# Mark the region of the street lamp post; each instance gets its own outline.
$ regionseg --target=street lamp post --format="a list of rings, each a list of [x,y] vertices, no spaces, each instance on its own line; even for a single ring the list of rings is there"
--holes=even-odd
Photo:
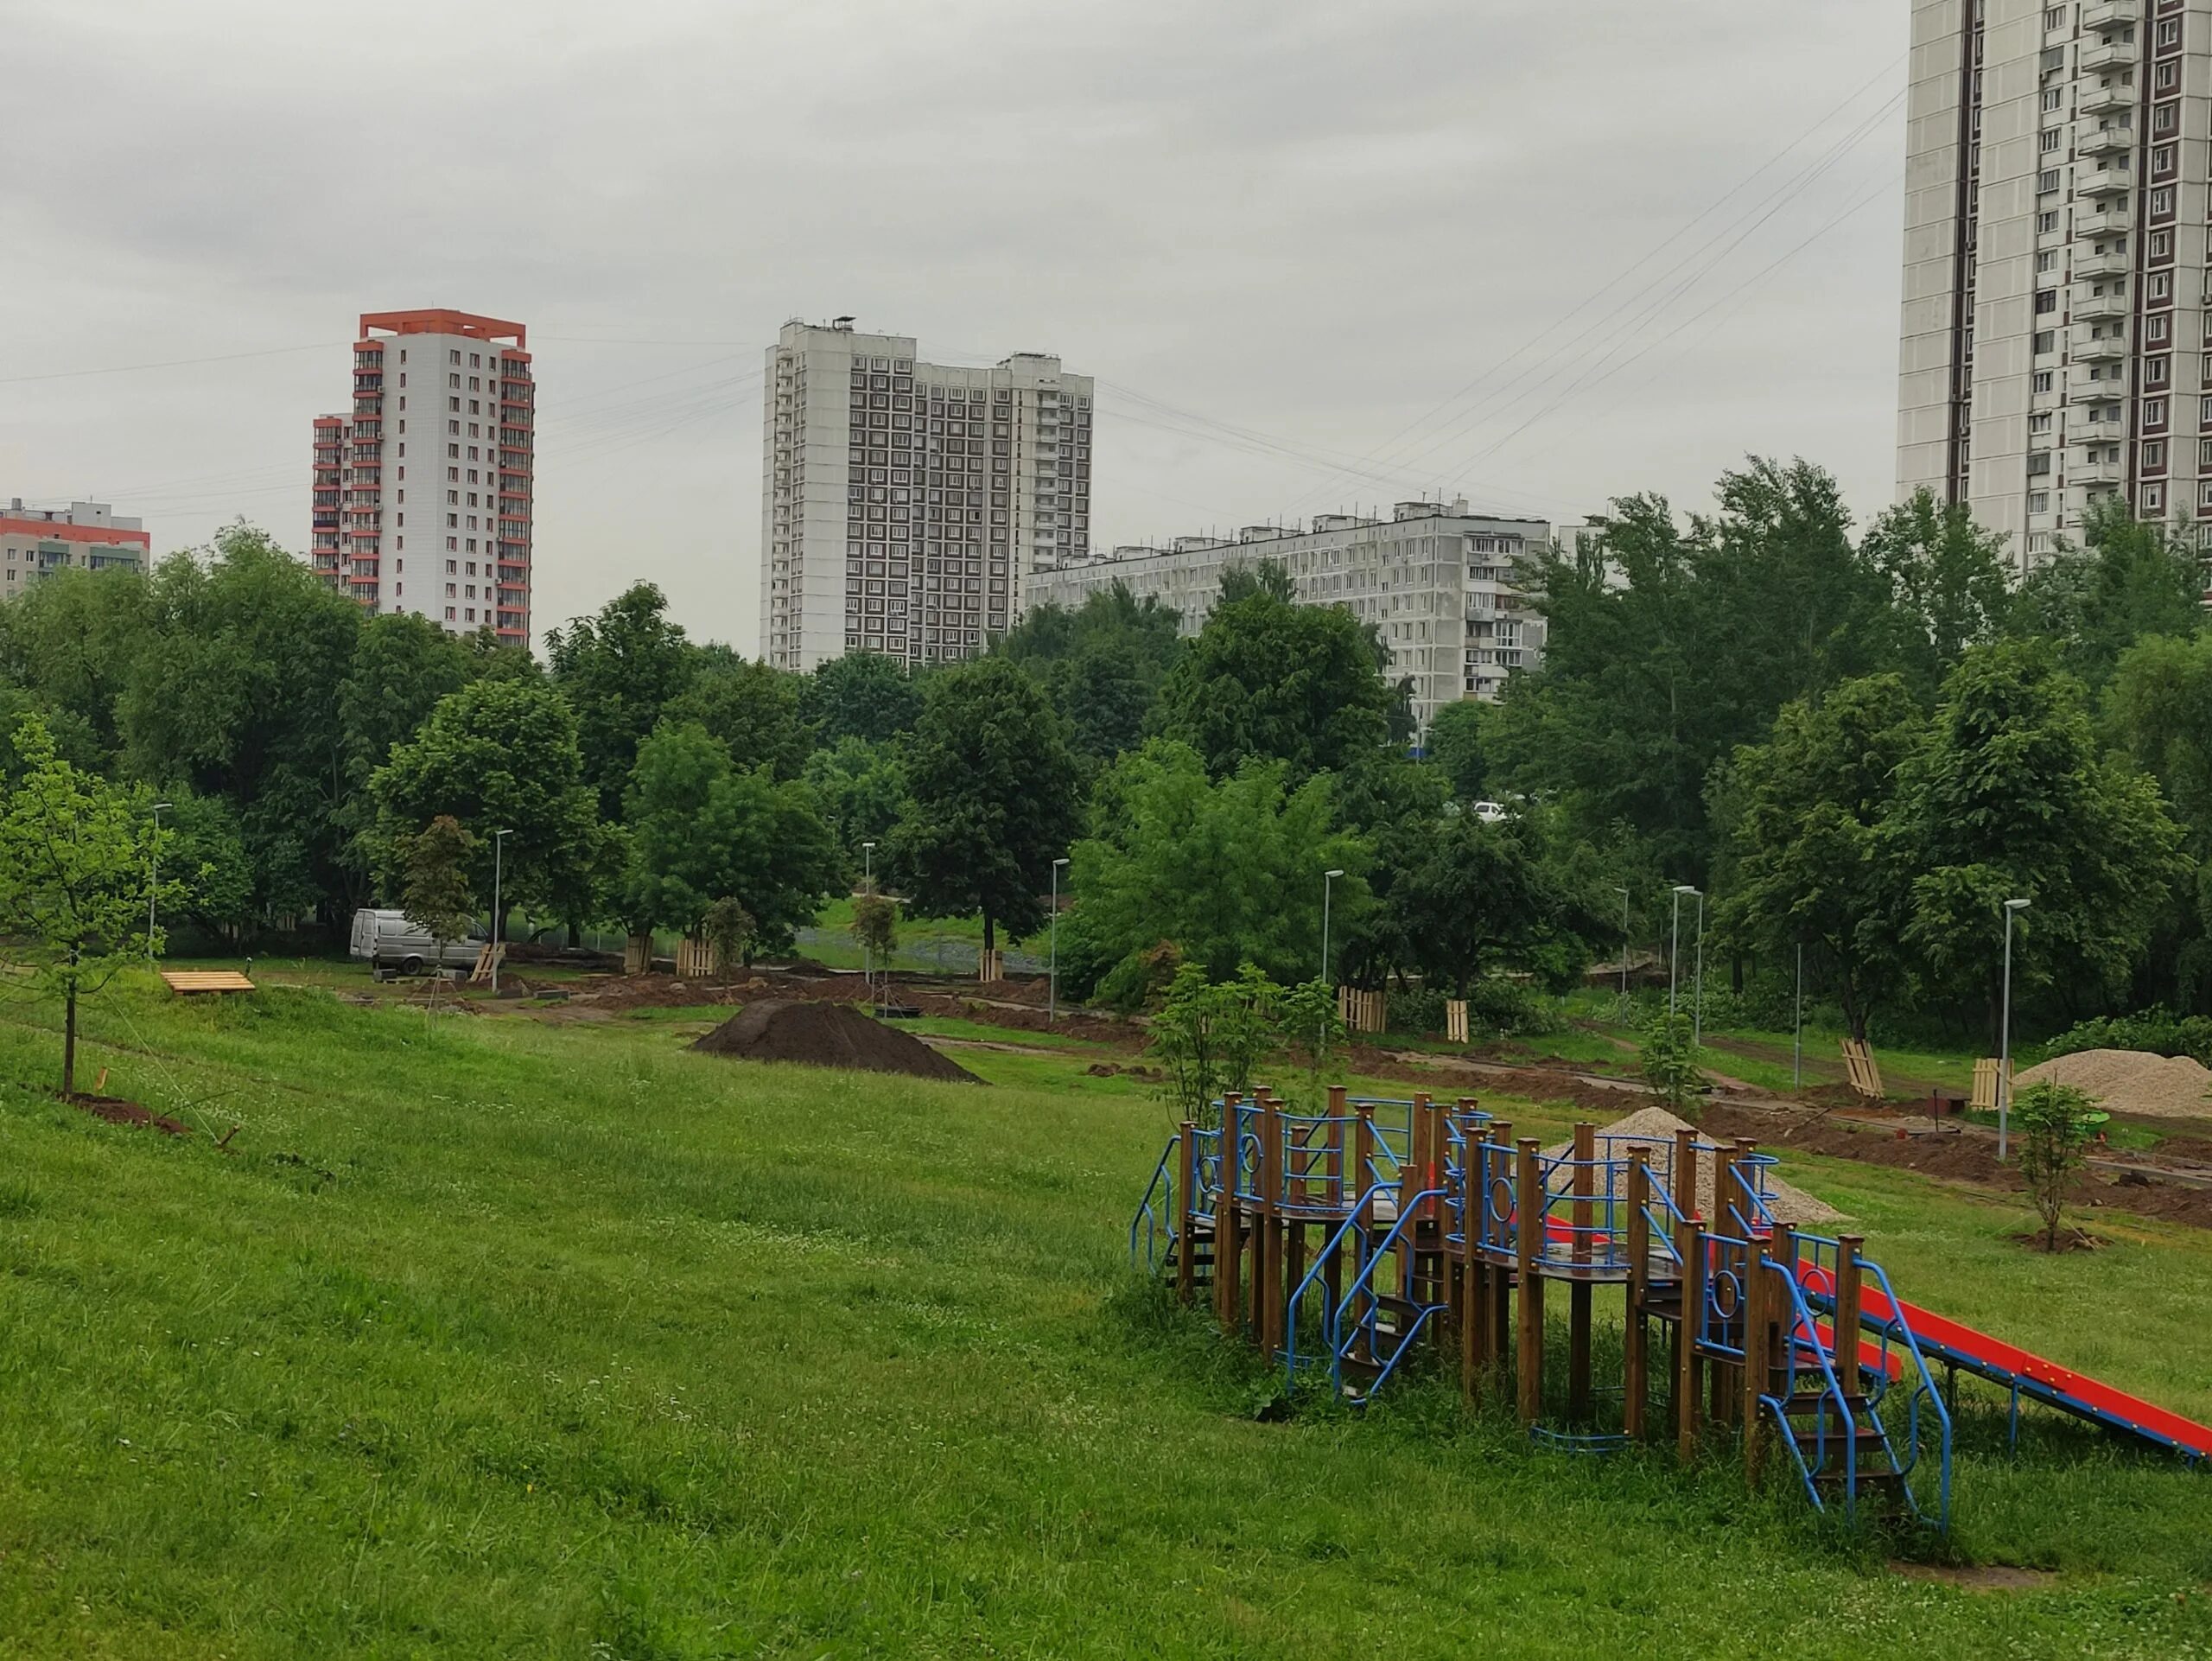
[[[504,933],[504,914],[502,900],[503,851],[504,837],[513,833],[512,829],[501,829],[494,831],[495,864],[493,908],[491,933],[491,990],[494,996],[498,996],[501,945]]]
[[[1803,948],[1801,941],[1796,947],[1796,979],[1793,1022],[1793,1089],[1802,1088],[1802,1051]]]
[[[1055,1024],[1057,1016],[1057,962],[1058,886],[1059,869],[1071,862],[1065,856],[1053,859],[1052,868],[1052,898],[1050,962],[1048,991],[1048,1028]]]
[[[863,895],[869,896],[873,895],[872,872],[872,852],[876,844],[873,840],[862,843],[864,859]],[[872,996],[874,991],[873,980],[872,946],[864,937],[863,941],[864,965],[864,985]]]
[[[155,834],[149,847],[149,878],[148,937],[147,948],[149,964],[152,964],[155,956],[154,936],[156,925],[156,899],[158,886],[158,837],[161,812],[172,807],[172,804],[165,800],[155,802],[151,808]]]
[[[1333,881],[1345,874],[1340,868],[1325,871],[1325,888],[1321,938],[1321,978],[1325,987],[1329,982],[1329,927],[1331,890]]]
[[[1630,913],[1630,890],[1627,885],[1616,885],[1616,890],[1624,896],[1624,921],[1623,950],[1620,975],[1620,995],[1624,1005],[1628,994],[1628,978],[1631,928]]]
[[[1694,1047],[1701,1048],[1702,976],[1702,958],[1704,897],[1700,890],[1697,894],[1696,940],[1695,969],[1694,984]]]
[[[2012,898],[2004,901],[2005,936],[2003,993],[2000,1018],[2000,1054],[1998,1080],[1999,1137],[1998,1158],[2001,1163],[2007,1158],[2010,1085],[2009,1061],[2009,1031],[2012,944],[2014,919],[2018,913],[2031,906],[2028,898]]]
[[[1691,885],[1675,885],[1672,889],[1669,961],[1669,1014],[1670,1018],[1675,1014],[1679,971],[1679,908],[1681,897],[1685,894],[1696,894],[1700,892]]]

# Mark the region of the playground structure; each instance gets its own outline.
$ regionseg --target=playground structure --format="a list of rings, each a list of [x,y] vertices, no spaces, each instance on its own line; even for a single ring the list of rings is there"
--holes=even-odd
[[[1669,1435],[1686,1464],[1698,1457],[1712,1425],[1733,1430],[1751,1481],[1779,1454],[1816,1508],[1870,1509],[1948,1526],[1952,1468],[1951,1410],[1930,1363],[1981,1376],[2010,1391],[2013,1435],[2024,1397],[2201,1461],[2212,1459],[2212,1431],[1904,1301],[1856,1235],[1820,1236],[1777,1219],[1771,1158],[1748,1141],[1717,1145],[1684,1127],[1669,1142],[1606,1136],[1584,1123],[1565,1151],[1550,1154],[1468,1099],[1354,1100],[1339,1086],[1319,1113],[1294,1112],[1264,1088],[1217,1103],[1212,1123],[1183,1123],[1166,1145],[1129,1228],[1132,1258],[1168,1276],[1184,1303],[1206,1296],[1225,1335],[1244,1334],[1283,1370],[1290,1390],[1318,1384],[1363,1404],[1423,1351],[1455,1367],[1467,1399],[1504,1391],[1535,1439],[1593,1454]],[[1599,1290],[1622,1299],[1621,1366],[1618,1391],[1599,1386],[1592,1363]],[[1547,1394],[1547,1302],[1558,1288],[1568,1301],[1563,1414]]]

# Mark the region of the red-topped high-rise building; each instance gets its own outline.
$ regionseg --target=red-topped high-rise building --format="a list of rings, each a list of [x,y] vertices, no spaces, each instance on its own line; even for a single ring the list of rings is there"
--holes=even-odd
[[[354,347],[352,411],[315,420],[312,553],[314,570],[371,611],[420,614],[455,633],[491,628],[504,644],[529,645],[535,393],[524,325],[449,309],[363,314]]]

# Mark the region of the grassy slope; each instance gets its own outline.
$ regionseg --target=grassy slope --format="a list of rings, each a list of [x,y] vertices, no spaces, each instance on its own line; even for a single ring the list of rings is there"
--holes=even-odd
[[[1082,1074],[1084,1059],[964,1052],[995,1089],[916,1085],[694,1057],[658,1022],[568,1027],[362,1009],[281,990],[239,1004],[115,999],[91,1018],[111,1090],[241,1129],[233,1155],[101,1124],[20,1087],[0,1096],[0,1654],[273,1657],[312,1654],[1464,1656],[1487,1641],[1503,1653],[1856,1654],[1909,1639],[1931,1653],[2186,1652],[2209,1643],[2204,1479],[2062,1429],[2038,1435],[2010,1466],[1981,1415],[1961,1472],[1958,1547],[1973,1556],[2062,1568],[2058,1588],[1999,1599],[1881,1576],[1878,1546],[1832,1538],[1782,1492],[1748,1501],[1727,1463],[1687,1480],[1656,1459],[1597,1465],[1533,1454],[1494,1421],[1461,1419],[1443,1389],[1417,1387],[1370,1415],[1253,1422],[1263,1376],[1229,1347],[1130,1289],[1122,1234],[1167,1115],[1135,1085]],[[1808,1166],[1805,1182],[1853,1206],[1910,1295],[2212,1416],[2212,1246],[2176,1231],[2052,1262],[2003,1245],[2018,1215],[1891,1173]],[[53,1044],[16,1005],[0,1023],[0,1079],[40,1077]]]

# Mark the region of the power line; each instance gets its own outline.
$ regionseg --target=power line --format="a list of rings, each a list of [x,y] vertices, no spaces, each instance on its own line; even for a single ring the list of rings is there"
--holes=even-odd
[[[193,358],[86,369],[71,370],[0,378],[0,385],[119,374],[328,350],[350,343],[341,341]]]

